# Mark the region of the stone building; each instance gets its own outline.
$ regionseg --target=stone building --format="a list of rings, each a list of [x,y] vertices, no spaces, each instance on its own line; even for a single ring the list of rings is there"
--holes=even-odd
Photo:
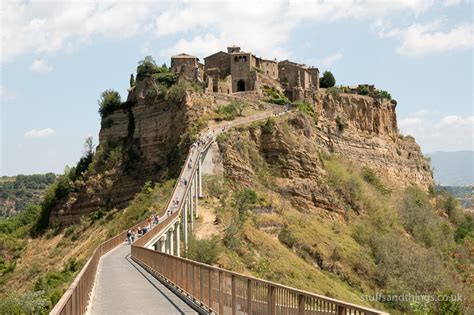
[[[253,91],[257,93],[261,93],[263,88],[267,86],[273,87],[284,91],[291,100],[296,100],[303,99],[311,93],[319,89],[319,72],[318,68],[309,67],[286,60],[281,62],[274,60],[259,58],[249,52],[241,51],[240,47],[236,46],[227,47],[227,52],[220,51],[204,58],[204,65],[200,64],[198,58],[190,55],[184,54],[177,55],[172,57],[171,66],[172,70],[182,77],[207,82],[206,92],[224,93],[227,94],[240,92]]]
[[[287,60],[285,60],[278,63],[279,79],[282,87],[287,95],[293,100],[299,100],[304,99],[305,91],[315,91],[319,89],[319,68],[308,67],[304,64],[300,64]]]
[[[200,63],[198,58],[194,56],[183,53],[176,55],[171,57],[171,70],[177,74],[179,79],[185,79],[191,81],[195,81],[202,82],[204,78],[204,65]]]

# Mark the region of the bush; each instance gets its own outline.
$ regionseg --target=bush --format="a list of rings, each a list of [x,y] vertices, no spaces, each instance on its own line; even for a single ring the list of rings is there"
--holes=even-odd
[[[358,94],[363,95],[369,95],[369,90],[367,86],[365,86],[361,85],[363,86],[358,86]]]
[[[362,170],[362,176],[364,180],[368,183],[372,185],[379,190],[382,194],[387,195],[391,193],[391,190],[384,185],[380,180],[379,178],[373,170],[365,166]]]
[[[265,100],[265,101],[279,105],[283,105],[291,103],[284,93],[278,90],[273,87],[264,86],[263,90],[264,94],[268,97]]]
[[[258,199],[256,192],[251,189],[247,188],[242,190],[238,191],[233,194],[233,206],[237,209],[239,213],[239,217],[241,221],[245,220],[247,212],[250,208],[253,205],[257,203]]]
[[[103,92],[98,102],[99,104],[99,112],[102,118],[104,118],[122,105],[121,100],[120,94],[116,91],[111,89],[108,89]]]
[[[156,73],[152,75],[152,78],[159,83],[162,84],[167,87],[170,87],[177,82],[177,78],[175,73],[171,72],[166,68],[166,70],[159,70],[163,72]]]
[[[347,127],[347,125],[344,121],[340,116],[337,116],[335,121],[339,132],[343,132]]]
[[[315,119],[317,118],[317,114],[316,113],[313,105],[305,101],[298,101],[291,104],[296,107],[299,111]]]
[[[279,232],[278,237],[279,241],[284,244],[289,248],[291,249],[297,242],[297,240],[295,236],[286,228],[284,228]]]
[[[275,127],[275,122],[274,118],[270,117],[266,119],[266,123],[261,126],[262,133],[267,134],[272,134]]]
[[[323,75],[320,80],[320,87],[323,88],[328,88],[333,87],[336,83],[335,77],[333,75],[330,71],[325,71],[323,74]]]
[[[180,103],[184,98],[185,95],[188,90],[192,89],[192,87],[190,83],[186,81],[181,81],[176,84],[172,85],[168,90],[165,98],[168,104],[171,105],[176,105]]]
[[[220,106],[216,109],[216,113],[219,115],[218,120],[232,120],[236,118],[238,116],[242,116],[243,108],[244,110],[244,104],[240,101],[236,100],[232,100],[229,104]]]
[[[340,95],[341,91],[342,90],[336,87],[331,87],[327,89],[327,92],[333,96],[334,98],[338,98]]]
[[[139,61],[139,63],[137,68],[137,72],[136,81],[140,81],[157,73],[167,72],[170,70],[166,67],[161,67],[157,66],[155,61],[152,56],[146,56],[143,60]]]
[[[391,94],[388,92],[384,90],[379,90],[379,92],[378,93],[381,98],[386,98],[384,99],[392,100]]]
[[[215,264],[217,261],[218,257],[222,250],[218,240],[216,238],[199,240],[192,237],[188,243],[188,249],[186,254],[186,258],[200,262],[210,265]]]

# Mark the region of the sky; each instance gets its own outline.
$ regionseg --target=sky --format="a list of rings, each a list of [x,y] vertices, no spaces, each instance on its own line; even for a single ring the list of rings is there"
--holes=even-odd
[[[414,136],[424,152],[474,150],[473,67],[473,6],[470,0],[409,0],[255,1],[121,1],[117,0],[51,1],[38,0],[22,1],[2,0],[1,5],[1,21],[0,140],[0,175],[29,174],[51,172],[62,173],[66,165],[75,165],[82,153],[84,140],[91,135],[97,144],[100,125],[97,101],[102,91],[112,88],[120,92],[122,99],[126,99],[130,75],[135,72],[138,61],[151,54],[159,64],[166,62],[169,66],[170,55],[185,52],[202,58],[234,44],[265,58],[289,59],[319,68],[321,72],[329,70],[335,75],[337,84],[349,85],[369,83],[388,91],[398,101],[397,112],[400,132]]]

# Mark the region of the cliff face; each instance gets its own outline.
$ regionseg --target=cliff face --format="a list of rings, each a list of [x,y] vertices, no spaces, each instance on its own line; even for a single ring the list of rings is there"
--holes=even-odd
[[[399,134],[396,115],[395,106],[386,100],[380,101],[365,96],[342,94],[337,100],[330,95],[323,96],[318,103],[321,123],[317,127],[315,142],[320,146],[328,148],[332,152],[342,155],[357,164],[373,168],[379,173],[390,177],[404,186],[414,184],[427,188],[434,183],[429,164],[423,157],[419,146],[412,137],[404,137]],[[348,126],[341,131],[336,122],[337,117]]]
[[[260,172],[268,174],[275,179],[274,183],[278,188],[279,193],[285,196],[297,208],[304,211],[311,210],[325,210],[330,215],[344,212],[343,205],[335,196],[328,184],[321,156],[328,153],[334,153],[353,163],[354,167],[367,167],[373,170],[381,177],[401,188],[415,184],[427,189],[433,182],[428,162],[423,158],[419,147],[412,138],[399,136],[397,129],[395,109],[389,102],[377,103],[370,98],[352,95],[343,95],[338,99],[324,95],[318,103],[317,125],[313,118],[299,112],[278,120],[270,131],[267,126],[251,127],[243,132],[235,132],[224,142],[220,144],[223,155],[224,168],[226,176],[240,182],[251,184],[255,176],[261,177]],[[340,123],[345,125],[342,130],[335,121],[337,116]]]
[[[181,147],[186,145],[186,132],[191,122],[196,120],[202,113],[203,105],[185,96],[174,101],[170,101],[153,93],[152,81],[146,80],[138,82],[136,87],[130,92],[124,108],[116,110],[102,119],[99,137],[99,145],[97,149],[95,170],[86,174],[84,181],[76,182],[74,192],[54,208],[51,214],[50,221],[54,223],[65,224],[76,221],[81,215],[89,213],[103,207],[120,209],[125,207],[128,203],[147,181],[156,181],[171,177],[178,171],[183,157]]]
[[[52,210],[51,219],[53,223],[67,224],[99,208],[123,208],[143,186],[146,181],[157,181],[177,174],[188,143],[191,128],[195,134],[200,121],[211,115],[216,106],[229,102],[234,97],[216,94],[183,93],[181,98],[171,100],[158,95],[152,81],[140,81],[130,93],[125,105],[102,119],[95,170],[87,173],[84,180],[76,182],[74,190]],[[335,97],[320,91],[315,104],[317,124],[305,115],[291,115],[286,124],[275,126],[271,132],[262,132],[256,129],[251,132],[250,139],[255,142],[259,150],[258,155],[269,161],[278,161],[282,175],[281,181],[285,190],[312,200],[319,207],[335,211],[342,211],[329,196],[324,185],[314,186],[307,181],[322,176],[319,158],[320,151],[327,151],[342,155],[357,164],[368,166],[405,185],[415,183],[425,188],[433,183],[427,162],[423,160],[419,147],[412,139],[398,136],[395,107],[387,101],[378,101],[369,97],[345,94]],[[251,167],[232,155],[237,146],[235,142],[227,152],[226,169],[230,175],[249,181],[253,171]],[[253,108],[258,109],[259,101],[246,100]],[[286,128],[293,129],[290,133]]]

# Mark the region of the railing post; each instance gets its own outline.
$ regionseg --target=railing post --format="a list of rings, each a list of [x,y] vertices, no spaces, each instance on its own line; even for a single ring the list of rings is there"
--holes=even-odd
[[[232,311],[232,315],[236,315],[236,290],[235,285],[236,287],[235,281],[235,277],[232,273],[231,278],[231,299]]]
[[[209,308],[212,308],[212,271],[209,267],[208,272],[208,285],[209,283],[208,290],[208,304]]]
[[[247,282],[247,314],[250,315],[252,314],[252,283],[251,279],[248,279]]]
[[[224,277],[223,276],[223,271],[219,270],[219,291],[218,295],[219,307],[219,314],[222,315],[224,314],[224,306],[223,289],[224,285],[223,284]]]
[[[347,312],[345,312],[345,307],[340,305],[337,305],[337,315],[343,315]]]
[[[298,315],[304,315],[305,313],[305,296],[302,294],[298,294]]]
[[[275,310],[276,312],[275,305],[275,292],[276,288],[272,285],[268,285],[268,314],[273,315],[275,315]]]

